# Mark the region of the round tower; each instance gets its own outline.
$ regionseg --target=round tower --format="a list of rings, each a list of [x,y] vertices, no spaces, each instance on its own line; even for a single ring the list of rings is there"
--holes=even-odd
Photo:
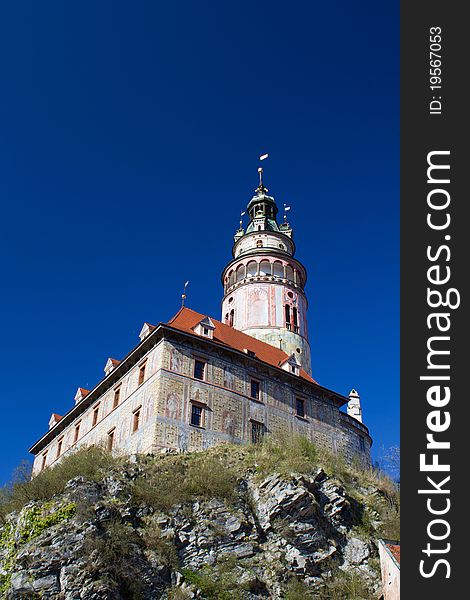
[[[245,231],[242,226],[242,221],[234,237],[233,258],[224,269],[222,276],[224,295],[222,303],[222,321],[247,334],[281,349],[288,354],[296,357],[306,372],[311,373],[311,361],[307,327],[307,299],[304,291],[307,275],[304,266],[294,257],[295,249],[291,228],[284,213],[284,222],[279,225],[277,221],[278,208],[273,197],[268,195],[268,190],[262,182],[262,169],[260,169],[260,183],[247,207],[250,221]]]

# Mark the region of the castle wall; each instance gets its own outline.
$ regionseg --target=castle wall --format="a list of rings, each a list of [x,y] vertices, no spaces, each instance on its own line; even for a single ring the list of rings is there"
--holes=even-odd
[[[210,347],[210,351],[199,341],[193,344],[190,340],[179,342],[163,339],[147,353],[145,382],[138,386],[139,363],[97,400],[35,457],[34,474],[42,470],[43,456],[47,450],[47,466],[53,465],[68,452],[83,445],[107,443],[108,433],[114,428],[113,448],[127,453],[154,453],[165,447],[195,452],[223,442],[246,443],[252,440],[253,421],[263,427],[265,434],[299,434],[334,451],[342,452],[350,459],[357,455],[370,462],[370,440],[365,427],[343,413],[326,397],[312,392],[312,386],[300,378],[279,373],[265,365]],[[202,408],[201,428],[191,424],[191,408],[193,403]],[[194,359],[206,362],[204,382],[194,377]],[[251,378],[260,382],[260,397],[257,401],[250,397]],[[296,398],[304,399],[305,413],[304,418],[296,415]],[[114,389],[121,383],[121,394],[119,406],[113,409]],[[141,408],[138,431],[133,431],[134,411]],[[94,408],[99,405],[98,424],[92,426]],[[80,422],[80,438],[74,443],[75,427]],[[62,438],[61,457],[57,456],[58,442]]]

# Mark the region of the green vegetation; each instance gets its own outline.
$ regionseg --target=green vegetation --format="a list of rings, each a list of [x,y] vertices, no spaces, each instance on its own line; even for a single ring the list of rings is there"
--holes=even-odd
[[[239,562],[235,557],[231,557],[224,560],[220,560],[213,566],[205,566],[197,571],[193,571],[188,569],[183,569],[183,575],[186,582],[193,585],[200,590],[204,598],[208,600],[242,600],[244,597],[244,592],[250,590],[250,582],[241,582],[238,568]]]
[[[102,481],[105,475],[114,475],[119,478],[134,507],[151,506],[157,511],[167,511],[178,505],[180,511],[192,519],[192,501],[217,498],[232,506],[243,492],[240,482],[249,476],[258,481],[274,473],[289,478],[293,474],[312,475],[321,467],[332,480],[342,486],[350,502],[353,516],[353,534],[366,540],[376,536],[399,540],[399,495],[394,483],[380,471],[364,466],[357,460],[348,465],[343,457],[316,446],[301,436],[278,438],[269,436],[260,444],[247,446],[221,445],[203,452],[154,456],[138,456],[135,464],[128,463],[125,457],[114,457],[100,447],[84,448],[64,457],[57,466],[45,470],[31,480],[27,473],[0,491],[0,573],[0,598],[9,587],[19,548],[49,528],[75,516],[79,521],[90,520],[95,515],[95,507],[85,500],[72,504],[60,503],[57,498],[64,490],[68,481],[78,476],[93,481]],[[155,516],[143,517],[139,529],[126,524],[118,515],[122,498],[107,498],[102,504],[110,507],[114,517],[88,533],[83,545],[83,558],[87,558],[87,568],[97,580],[104,581],[110,590],[124,590],[130,599],[142,597],[136,584],[141,574],[132,570],[136,562],[125,558],[138,555],[152,559],[171,569],[179,569],[179,557],[173,540],[163,536]],[[203,598],[224,600],[242,598],[251,583],[240,579],[240,562],[232,558],[195,571],[183,570],[185,583],[200,589]],[[357,573],[338,570],[314,596],[310,587],[296,577],[286,583],[285,600],[317,599],[322,600],[362,600],[371,598],[371,592]],[[288,521],[279,518],[273,528],[288,540],[294,537]],[[187,590],[175,586],[167,591],[170,600],[184,600],[190,595]],[[6,518],[6,514],[24,509],[16,527]],[[123,471],[130,473],[129,477],[122,477]]]
[[[198,498],[219,498],[229,500],[234,500],[236,493],[237,473],[233,467],[229,465],[218,454],[202,453],[189,454],[166,457],[156,460],[147,466],[145,477],[137,479],[134,483],[132,492],[135,502],[149,505],[159,510],[167,510],[176,504],[183,504]]]
[[[19,549],[25,544],[42,533],[42,532],[51,527],[69,519],[75,514],[75,504],[71,503],[65,505],[49,502],[41,506],[37,505],[23,510],[21,517],[16,528],[9,522],[4,523],[0,530],[0,547],[3,557],[0,561],[0,565],[2,573],[0,576],[0,597],[3,597],[10,586],[12,572],[16,562],[16,556]]]
[[[111,468],[123,463],[123,459],[117,459],[100,447],[95,446],[79,450],[66,456],[55,466],[44,470],[32,479],[30,479],[30,473],[27,469],[21,468],[21,474],[17,476],[12,484],[0,489],[0,523],[8,513],[19,510],[31,501],[38,501],[49,500],[54,496],[63,492],[67,482],[75,477],[80,476],[93,481],[99,481]]]
[[[373,593],[361,576],[356,571],[348,572],[337,570],[327,581],[316,597],[320,600],[370,600],[374,598]]]
[[[142,596],[142,590],[140,582],[140,575],[134,561],[129,558],[139,550],[142,543],[140,538],[133,528],[117,519],[113,519],[103,524],[98,531],[90,532],[85,539],[81,549],[81,553],[85,563],[84,567],[91,576],[96,579],[103,579],[103,573],[107,573],[104,582],[112,589],[117,589],[131,600],[139,600]]]

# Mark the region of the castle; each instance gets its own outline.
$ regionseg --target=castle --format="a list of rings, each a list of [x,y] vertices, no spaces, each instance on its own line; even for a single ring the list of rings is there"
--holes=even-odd
[[[267,434],[297,433],[346,456],[350,461],[355,455],[369,464],[372,440],[362,418],[360,399],[355,389],[347,397],[321,386],[311,377],[311,358],[307,327],[306,270],[296,258],[292,230],[284,213],[284,221],[278,225],[278,207],[262,181],[260,168],[260,182],[247,208],[249,223],[245,231],[241,224],[234,237],[233,257],[223,271],[222,280],[224,290],[221,321],[183,306],[171,320],[156,326],[145,323],[140,334],[140,343],[122,360],[108,359],[104,368],[105,376],[92,390],[78,389],[73,407],[63,416],[52,414],[48,431],[29,449],[34,456],[33,475],[52,465],[80,446],[104,443],[109,450],[120,450],[126,453],[157,453],[165,449],[194,451],[225,442],[237,443],[258,442]]]

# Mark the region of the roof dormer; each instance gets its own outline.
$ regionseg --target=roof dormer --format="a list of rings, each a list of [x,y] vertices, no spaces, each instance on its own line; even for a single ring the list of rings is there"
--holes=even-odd
[[[295,375],[300,375],[300,371],[301,365],[296,356],[293,354],[289,357],[280,363],[280,367],[284,370],[289,372]]]
[[[85,397],[89,392],[90,391],[80,387],[77,390],[74,400],[75,400],[75,404],[77,404],[82,400],[85,398]]]
[[[52,413],[52,414],[49,421],[49,429],[52,429],[62,418],[62,416],[55,413]]]
[[[213,335],[215,328],[215,326],[211,319],[206,315],[194,328],[195,333],[204,337],[211,339],[213,339]]]
[[[121,361],[109,357],[104,368],[105,375],[107,376],[118,366]]]
[[[139,336],[141,341],[142,341],[156,329],[156,326],[150,324],[145,322],[140,332]]]

